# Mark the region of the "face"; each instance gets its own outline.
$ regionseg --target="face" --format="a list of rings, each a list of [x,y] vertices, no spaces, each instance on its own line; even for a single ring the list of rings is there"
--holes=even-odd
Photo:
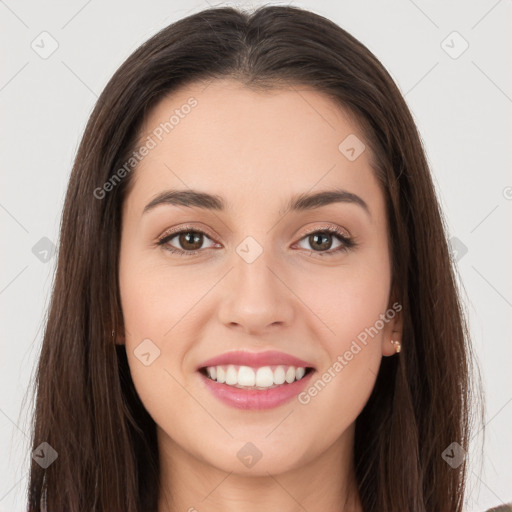
[[[124,203],[119,276],[124,325],[124,338],[132,378],[140,398],[157,425],[160,447],[194,457],[206,466],[253,475],[277,474],[307,464],[352,439],[354,422],[370,396],[382,357],[395,353],[390,340],[399,338],[398,308],[390,296],[391,266],[384,196],[370,166],[370,150],[355,122],[320,91],[300,87],[256,93],[229,79],[188,86],[162,99],[147,118],[139,140],[149,148],[134,172],[132,187]],[[285,382],[269,390],[244,390],[208,379],[200,370],[208,359],[233,351],[256,353],[274,351],[301,359],[310,369],[296,384]],[[214,195],[225,206],[214,209],[161,195],[169,191],[193,191]],[[345,192],[335,201],[304,201],[295,208],[288,207],[297,196],[337,190]],[[269,366],[278,382],[277,365],[290,375],[286,358],[248,362],[256,377],[260,367]],[[252,466],[243,457],[260,453],[262,458]],[[219,398],[218,389],[228,389],[225,399]],[[291,397],[285,386],[295,386]],[[241,362],[233,366],[236,377]],[[205,206],[220,206],[211,201]]]

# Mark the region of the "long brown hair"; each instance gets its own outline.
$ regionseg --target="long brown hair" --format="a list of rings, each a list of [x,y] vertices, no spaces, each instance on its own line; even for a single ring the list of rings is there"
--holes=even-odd
[[[32,449],[46,441],[59,455],[45,470],[35,459],[32,463],[28,493],[30,512],[38,511],[45,500],[49,511],[155,511],[157,507],[159,464],[155,424],[143,406],[132,384],[124,346],[115,344],[111,332],[124,329],[118,283],[118,267],[122,204],[134,175],[131,171],[100,199],[97,193],[131,157],[145,115],[165,94],[195,81],[231,77],[251,88],[270,89],[293,84],[311,86],[324,93],[355,116],[371,149],[375,173],[385,195],[392,255],[392,288],[403,308],[403,350],[398,356],[383,358],[373,393],[357,420],[354,451],[357,482],[364,512],[460,512],[463,505],[467,460],[452,468],[441,454],[455,441],[467,452],[472,420],[472,350],[443,219],[419,135],[406,103],[387,71],[366,47],[339,26],[320,15],[295,7],[265,6],[250,14],[230,7],[207,9],[166,27],[138,48],[120,67],[104,89],[87,124],[71,174],[62,217],[57,270],[35,382],[35,404]]]

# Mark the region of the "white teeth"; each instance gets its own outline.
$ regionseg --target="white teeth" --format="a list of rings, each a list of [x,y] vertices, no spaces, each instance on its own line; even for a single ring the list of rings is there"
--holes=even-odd
[[[237,380],[238,377],[237,372],[233,365],[229,365],[226,372],[226,378],[225,383],[229,385],[233,385],[238,383]]]
[[[286,382],[288,383],[292,383],[295,379],[295,368],[293,367],[288,367],[287,371],[286,372]]]
[[[231,386],[244,388],[267,389],[272,388],[285,383],[291,384],[296,380],[301,380],[304,376],[307,370],[303,367],[299,367],[278,365],[273,367],[267,366],[256,368],[245,366],[226,365],[228,366],[214,366],[206,368],[207,375],[212,379],[220,383],[224,383]]]
[[[216,380],[220,383],[224,383],[226,380],[225,371],[223,367],[220,366],[216,367],[212,367],[216,369],[217,376]],[[213,375],[212,378],[213,380]]]
[[[256,381],[254,372],[251,367],[245,366],[240,366],[238,373],[238,380],[236,383],[243,386],[254,386]]]
[[[284,384],[285,380],[285,371],[283,367],[284,366],[278,366],[274,372],[274,383],[278,385]]]
[[[262,367],[258,369],[256,375],[256,386],[261,387],[269,387],[275,384],[274,379],[273,373],[270,367]]]

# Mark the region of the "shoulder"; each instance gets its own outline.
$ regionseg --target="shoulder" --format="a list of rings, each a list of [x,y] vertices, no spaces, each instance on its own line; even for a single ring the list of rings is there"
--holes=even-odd
[[[504,504],[485,511],[486,512],[512,512],[512,503],[507,503],[509,504]]]

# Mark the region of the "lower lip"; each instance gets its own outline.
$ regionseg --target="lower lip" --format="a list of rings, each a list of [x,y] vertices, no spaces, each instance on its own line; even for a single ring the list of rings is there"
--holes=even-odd
[[[219,383],[198,372],[207,387],[212,393],[215,396],[224,403],[235,408],[250,410],[259,410],[277,407],[289,401],[299,394],[307,385],[315,371],[311,371],[301,379],[290,384],[284,384],[268,390],[246,390]]]

